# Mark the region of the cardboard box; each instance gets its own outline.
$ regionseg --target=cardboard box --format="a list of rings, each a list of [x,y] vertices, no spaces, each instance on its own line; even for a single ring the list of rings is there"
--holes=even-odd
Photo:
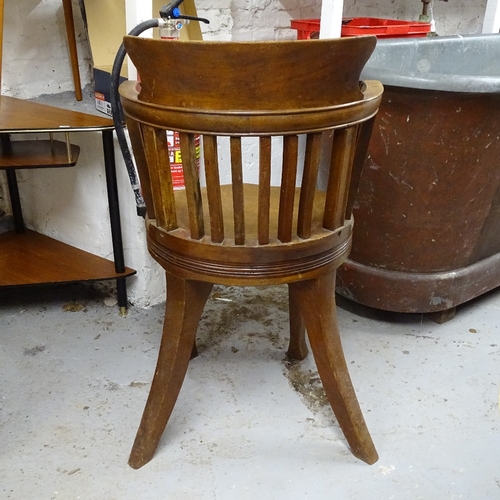
[[[158,18],[160,9],[165,4],[165,0],[86,0],[84,5],[87,31],[94,66],[95,98],[95,105],[97,110],[111,116],[110,87],[110,76],[116,54],[123,40],[123,36],[133,27],[146,18]],[[180,32],[181,39],[202,40],[201,30],[198,22],[193,22],[186,25]],[[122,67],[120,83],[129,77],[135,79],[135,70],[126,57]],[[188,15],[197,16],[194,0],[185,0],[181,5],[181,12]],[[149,30],[143,35],[158,37],[158,30]],[[127,30],[127,19],[129,26]]]
[[[112,116],[110,97],[111,72],[116,54],[126,33],[126,0],[85,0],[85,11],[87,23],[87,30],[94,67],[95,105],[97,110],[107,115]],[[120,83],[126,79],[128,74],[127,58],[122,68]]]
[[[87,30],[93,61],[95,107],[99,111],[112,117],[112,108],[110,100],[111,72],[117,52],[127,31],[127,15],[137,14],[138,1],[143,12],[151,11],[151,18],[158,18],[164,0],[86,0],[85,5],[87,25]],[[167,131],[167,138],[169,146],[170,162],[174,189],[184,189],[184,180],[179,138],[179,133],[175,131]],[[201,30],[198,23],[194,22],[186,25],[180,32],[180,39],[202,39]],[[122,67],[120,78],[120,83],[129,78],[136,80],[136,70],[126,58]],[[189,15],[196,16],[196,8],[193,0],[184,0],[181,11]],[[200,137],[196,136],[197,166],[199,171],[200,165]],[[143,35],[159,37],[158,29]],[[128,19],[132,27],[139,23]]]
[[[112,115],[112,111],[110,95],[111,77],[110,72],[102,70],[103,69],[94,68],[93,72],[94,78],[94,90],[95,106],[97,110],[111,117]],[[126,80],[126,77],[120,76],[119,84]]]

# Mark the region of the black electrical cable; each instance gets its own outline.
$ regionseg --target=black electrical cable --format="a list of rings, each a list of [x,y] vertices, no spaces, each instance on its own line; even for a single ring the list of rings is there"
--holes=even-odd
[[[137,212],[139,216],[145,217],[146,213],[145,203],[141,193],[135,167],[125,134],[122,116],[122,108],[119,96],[118,89],[120,82],[120,74],[126,54],[126,51],[122,43],[115,57],[111,74],[110,97],[114,124],[117,137],[131,184],[133,188],[135,197]],[[148,29],[159,26],[159,19],[152,19],[141,23],[132,29],[128,34],[132,36],[137,36]]]
[[[111,75],[110,92],[110,96],[114,126],[119,144],[135,197],[137,212],[139,216],[145,217],[146,213],[146,208],[144,200],[141,193],[134,162],[128,144],[124,130],[124,126],[122,118],[122,108],[119,96],[118,89],[120,82],[120,75],[124,60],[126,56],[126,51],[122,42],[114,59]],[[184,0],[171,0],[168,4],[162,7],[160,11],[160,15],[162,19],[153,19],[140,23],[127,34],[131,36],[138,36],[146,30],[157,27],[163,19],[181,18],[209,23],[207,19],[190,16],[181,16],[178,7]]]

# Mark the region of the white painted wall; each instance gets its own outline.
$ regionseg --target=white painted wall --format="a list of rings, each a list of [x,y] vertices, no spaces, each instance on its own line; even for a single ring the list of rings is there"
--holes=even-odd
[[[483,24],[482,31],[484,33],[498,33],[500,30],[500,2],[497,0],[487,0],[486,11]]]
[[[20,187],[25,217],[28,224],[37,230],[94,253],[108,258],[112,255],[100,137],[97,133],[73,134],[72,141],[81,146],[82,151],[78,166],[73,169],[26,171],[20,176]],[[4,53],[2,84],[2,94],[25,98],[73,90],[65,33],[61,0],[24,0],[5,2]],[[205,40],[236,40],[288,39],[295,38],[296,34],[290,27],[290,19],[320,18],[321,0],[200,0],[197,5],[199,15],[211,19],[210,26],[202,26]],[[148,306],[164,299],[164,283],[162,270],[150,258],[145,247],[143,221],[135,214],[135,204],[118,147],[116,149],[126,264],[138,270],[138,276],[129,280],[129,299],[138,306]],[[487,0],[436,0],[434,7],[437,33],[444,34],[481,32]],[[344,0],[344,17],[386,17],[410,20],[417,19],[422,7],[420,0]],[[91,60],[82,21],[77,18],[76,22],[80,67],[83,84],[91,82]],[[4,176],[0,173],[0,181],[6,193]],[[74,11],[78,14],[78,0],[74,0]],[[489,0],[490,11],[497,13],[492,7],[493,0]],[[0,192],[0,208],[9,209],[1,206],[2,196]],[[251,145],[248,153],[253,154]]]
[[[76,168],[31,170],[19,171],[18,176],[24,216],[27,226],[72,245],[106,258],[112,258],[112,248],[100,133],[71,134],[71,141],[81,147],[81,153]],[[55,94],[74,90],[68,52],[61,0],[25,0],[21,2],[5,1],[4,49],[3,58],[2,94],[27,99],[46,94]],[[129,299],[135,304],[144,308],[164,300],[164,272],[150,257],[146,249],[143,222],[136,214],[135,203],[117,143],[115,148],[126,264],[138,271],[138,275],[127,279]],[[90,92],[92,59],[77,0],[73,1],[82,84]],[[1,190],[8,201],[5,177],[2,171],[0,176]],[[9,204],[0,207],[10,213]]]
[[[6,0],[4,10],[4,34],[2,94],[23,98],[27,98],[46,93],[57,93],[73,88],[66,37],[62,4],[61,0],[24,0],[20,2]],[[75,28],[78,34],[77,41],[80,58],[80,70],[84,81],[90,81],[91,58],[86,46],[86,40],[82,34],[83,24],[81,17],[75,16]],[[77,2],[74,7],[76,12],[79,8]]]

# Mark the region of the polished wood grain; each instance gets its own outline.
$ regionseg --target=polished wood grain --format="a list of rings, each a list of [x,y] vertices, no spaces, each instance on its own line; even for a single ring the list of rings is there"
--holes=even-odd
[[[220,183],[218,158],[216,154],[217,146],[217,138],[214,136],[205,136],[203,138],[206,180],[207,185],[208,205],[210,213],[210,231],[212,239],[215,243],[221,243],[224,239],[223,210]]]
[[[69,130],[76,131],[82,131],[112,129],[114,128],[113,122],[108,118],[90,114],[74,111],[7,96],[0,95],[0,132],[10,133],[34,131],[37,132],[65,132]]]
[[[79,68],[75,31],[75,27],[73,13],[72,0],[62,0],[65,23],[66,33],[68,44],[69,54],[75,92],[75,96],[76,100],[81,101],[82,99],[82,92]]]
[[[118,278],[133,275],[135,271],[127,267],[123,273],[116,273],[113,262],[27,229],[24,233],[19,234],[12,231],[0,234],[0,286],[17,286],[42,284],[65,283],[79,281],[89,281]]]
[[[106,118],[45,105],[0,95],[0,168],[6,171],[14,223],[16,231],[0,235],[0,286],[11,286],[116,279],[118,302],[122,314],[126,314],[127,298],[124,277],[135,274],[134,270],[125,267],[124,263],[118,204],[112,133],[114,126],[111,120]],[[17,169],[68,167],[76,165],[80,148],[69,143],[69,132],[102,131],[103,147],[113,247],[115,262],[101,258],[48,237],[25,230],[16,174]],[[12,140],[14,134],[21,133],[48,132],[51,138],[47,140]],[[56,140],[51,136],[56,132],[55,137],[66,136],[66,142]]]
[[[139,170],[147,204],[147,242],[150,253],[167,272],[167,297],[163,337],[153,383],[128,463],[137,469],[152,459],[183,383],[200,316],[213,284],[242,286],[288,284],[290,313],[290,342],[287,355],[301,360],[309,353],[305,339],[306,330],[325,392],[353,454],[369,464],[374,463],[378,457],[359,406],[344,357],[336,318],[335,295],[335,271],[346,259],[350,250],[353,224],[350,212],[373,121],[381,99],[382,87],[378,81],[359,86],[359,73],[374,48],[374,37],[318,41],[232,43],[228,42],[165,42],[125,36],[125,46],[141,76],[141,82],[124,82],[120,92]],[[173,190],[165,130],[179,130],[186,189]],[[246,182],[247,149],[242,142],[251,136],[258,146],[258,185]],[[227,150],[221,146],[220,136],[229,137],[230,182],[221,185],[220,160]],[[198,170],[193,138],[200,133],[204,143],[205,185]],[[326,188],[319,188],[319,170],[326,170]],[[300,136],[305,134],[305,154],[300,154]],[[279,185],[271,185],[274,178],[280,179]]]
[[[79,146],[74,145],[59,141],[42,140],[24,141],[12,141],[8,145],[0,144],[0,169],[15,168],[39,168],[48,167],[52,168],[61,167],[68,167],[76,165],[80,150]]]

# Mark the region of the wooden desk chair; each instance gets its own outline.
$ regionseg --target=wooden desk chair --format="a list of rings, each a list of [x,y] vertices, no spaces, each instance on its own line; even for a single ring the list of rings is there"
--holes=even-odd
[[[147,207],[147,240],[150,253],[166,269],[167,283],[166,314],[158,362],[148,400],[128,464],[137,469],[151,460],[173,408],[186,373],[200,316],[214,283],[226,285],[263,285],[288,284],[292,315],[289,357],[301,359],[307,354],[303,326],[304,322],[325,392],[354,455],[371,464],[378,458],[352,387],[339,336],[334,298],[336,269],[347,257],[351,245],[353,197],[383,89],[379,82],[367,82],[360,91],[359,74],[376,44],[374,37],[313,41],[250,42],[196,42],[166,41],[125,37],[125,47],[141,77],[141,85],[131,81],[121,84],[120,92]],[[173,190],[165,129],[180,131],[185,190]],[[246,184],[241,139],[248,136],[258,138],[260,151],[258,185]],[[217,136],[229,136],[232,183],[221,186],[219,173]],[[201,187],[196,164],[195,134],[202,134],[206,187]],[[317,189],[318,172],[324,151],[329,178],[325,191]],[[298,168],[299,134],[307,134],[302,175]],[[274,136],[282,137],[282,161],[272,164],[272,149],[277,146]],[[270,186],[272,168],[281,170],[281,186]]]

